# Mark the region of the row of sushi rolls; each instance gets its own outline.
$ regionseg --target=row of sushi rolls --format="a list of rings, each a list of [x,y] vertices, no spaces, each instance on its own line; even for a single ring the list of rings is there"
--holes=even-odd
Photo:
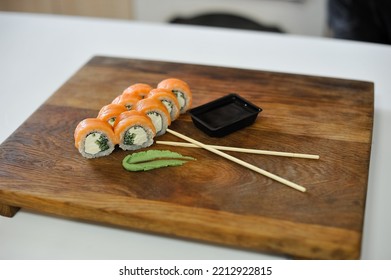
[[[155,136],[163,135],[170,124],[191,107],[192,101],[192,94],[189,86],[185,81],[175,78],[168,78],[158,83],[156,89],[148,84],[141,83],[133,84],[127,88],[109,104],[103,106],[95,118],[87,118],[81,121],[77,126],[74,133],[75,146],[81,154],[86,158],[95,158],[110,155],[117,145],[124,150],[135,150],[151,146],[153,144]]]

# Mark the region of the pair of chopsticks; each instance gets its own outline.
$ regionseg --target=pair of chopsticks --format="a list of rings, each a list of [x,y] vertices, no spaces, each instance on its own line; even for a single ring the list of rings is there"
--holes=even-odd
[[[287,180],[274,174],[262,169],[255,166],[221,151],[222,150],[242,152],[261,154],[295,157],[311,159],[319,159],[318,155],[299,154],[295,153],[289,153],[270,151],[259,150],[238,148],[231,147],[219,146],[207,145],[200,142],[182,134],[174,131],[168,128],[166,131],[190,143],[175,142],[165,141],[158,141],[155,143],[160,144],[187,147],[197,147],[202,148],[225,158],[229,160],[245,167],[272,179],[302,192],[306,192],[306,188],[293,182]]]

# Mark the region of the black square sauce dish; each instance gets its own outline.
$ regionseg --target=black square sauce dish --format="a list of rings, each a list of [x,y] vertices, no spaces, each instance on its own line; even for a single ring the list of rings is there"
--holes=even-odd
[[[262,110],[262,109],[234,93],[232,93],[215,100],[189,110],[189,113],[195,126],[210,136],[215,137],[222,137],[252,124],[256,119],[258,115]]]

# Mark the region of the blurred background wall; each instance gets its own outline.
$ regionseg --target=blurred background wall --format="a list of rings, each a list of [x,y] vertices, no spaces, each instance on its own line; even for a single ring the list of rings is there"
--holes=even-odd
[[[0,10],[5,11],[14,11],[85,16],[126,19],[155,22],[168,22],[175,18],[190,18],[199,15],[214,13],[219,13],[235,15],[251,20],[266,26],[276,27],[287,33],[314,36],[326,36],[326,0],[0,0]]]
[[[265,25],[278,27],[287,33],[318,36],[324,36],[326,29],[326,1],[324,0],[258,0],[165,0],[161,1],[155,0],[133,0],[134,4],[134,17],[139,20],[156,21],[164,22],[178,16],[187,17],[214,12],[218,12],[239,15]]]
[[[0,11],[11,11],[35,13],[59,14],[70,15],[100,17],[127,19],[133,18],[132,12],[133,8],[132,0],[0,0]]]

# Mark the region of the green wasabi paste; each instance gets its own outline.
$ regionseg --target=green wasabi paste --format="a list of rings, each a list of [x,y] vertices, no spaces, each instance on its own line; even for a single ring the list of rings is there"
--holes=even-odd
[[[123,159],[122,164],[125,169],[129,171],[146,171],[158,168],[166,167],[171,166],[179,166],[185,163],[190,160],[195,160],[195,158],[184,156],[178,153],[167,150],[150,150],[146,151],[138,152],[128,155]]]

